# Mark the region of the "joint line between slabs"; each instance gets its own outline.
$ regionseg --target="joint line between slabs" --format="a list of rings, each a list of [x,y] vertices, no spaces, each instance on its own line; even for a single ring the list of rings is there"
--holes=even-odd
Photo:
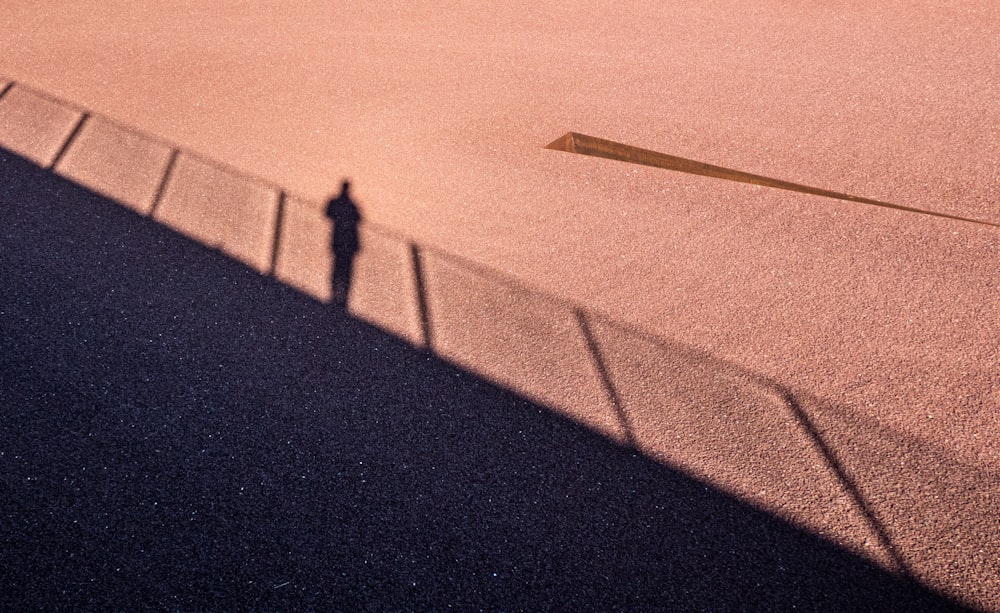
[[[57,152],[52,161],[47,167],[50,170],[54,170],[75,140],[84,125],[90,117],[89,112],[82,112],[80,117],[71,131]]]
[[[901,552],[891,538],[885,524],[879,519],[871,505],[864,496],[855,482],[850,477],[830,446],[825,441],[814,423],[790,392],[781,389],[780,393],[784,402],[816,447],[826,462],[877,536],[882,545],[905,577],[915,579],[913,572]]]
[[[624,434],[628,446],[634,449],[638,449],[636,439],[625,411],[623,402],[612,381],[610,373],[604,360],[599,347],[587,321],[586,315],[582,309],[577,308],[573,311],[589,351],[596,367],[603,386],[613,407]]]
[[[410,245],[410,254],[416,288],[416,295],[423,343],[427,351],[433,352],[433,342],[427,294],[426,278],[422,258],[422,254],[420,249],[416,244],[411,242]]]
[[[171,151],[167,164],[160,182],[155,193],[147,216],[152,218],[161,202],[167,186],[172,174],[180,150],[174,147]]]
[[[281,237],[282,230],[282,226],[284,222],[286,202],[287,197],[284,190],[280,190],[278,194],[274,232],[269,273],[272,277],[276,275]]]

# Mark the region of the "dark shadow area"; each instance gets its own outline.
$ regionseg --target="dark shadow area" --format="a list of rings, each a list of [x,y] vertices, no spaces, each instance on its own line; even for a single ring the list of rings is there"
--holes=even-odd
[[[358,207],[350,197],[350,182],[345,180],[342,184],[341,193],[327,203],[326,214],[333,224],[331,250],[333,254],[334,264],[331,280],[331,303],[340,307],[345,307],[348,299],[353,272],[354,261],[360,249],[359,225],[362,220]]]
[[[17,157],[0,150],[0,582],[0,608],[7,610],[400,610],[473,609],[496,610],[945,610],[955,605],[831,544],[606,439],[277,282]]]

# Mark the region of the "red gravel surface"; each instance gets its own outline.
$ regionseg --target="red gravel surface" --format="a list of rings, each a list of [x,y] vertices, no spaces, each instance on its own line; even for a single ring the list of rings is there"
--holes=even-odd
[[[1000,221],[1000,12],[994,2],[635,2],[623,6],[598,0],[470,6],[465,3],[298,3],[162,3],[141,9],[122,3],[38,3],[6,1],[0,20],[0,74],[271,182],[306,200],[324,201],[348,178],[365,219],[427,246],[507,276],[539,295],[582,306],[613,323],[590,325],[593,343],[604,350],[603,373],[620,388],[615,403],[636,425],[631,437],[647,454],[976,607],[1000,610],[1000,282],[1000,233],[991,228],[546,150],[543,146],[570,130],[730,168],[849,194],[968,217]],[[790,424],[812,431],[824,444],[783,446]],[[825,455],[841,474],[821,477],[805,467]],[[837,505],[856,506],[861,499],[868,519],[846,519]],[[186,219],[166,205],[160,215]]]

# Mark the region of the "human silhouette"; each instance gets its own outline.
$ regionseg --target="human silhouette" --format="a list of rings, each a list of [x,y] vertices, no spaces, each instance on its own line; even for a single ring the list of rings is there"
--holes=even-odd
[[[344,181],[339,195],[328,202],[325,214],[333,221],[333,229],[331,249],[334,257],[334,267],[331,279],[331,303],[338,306],[346,306],[350,289],[354,260],[360,249],[360,244],[358,227],[361,220],[360,212],[350,196],[350,181]]]

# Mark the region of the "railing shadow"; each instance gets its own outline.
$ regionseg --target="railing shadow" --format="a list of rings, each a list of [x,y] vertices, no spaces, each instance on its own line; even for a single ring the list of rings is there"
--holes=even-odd
[[[274,280],[16,156],[0,149],[0,381],[2,401],[0,562],[4,609],[472,609],[866,610],[947,609],[955,604],[832,544],[618,444]]]

